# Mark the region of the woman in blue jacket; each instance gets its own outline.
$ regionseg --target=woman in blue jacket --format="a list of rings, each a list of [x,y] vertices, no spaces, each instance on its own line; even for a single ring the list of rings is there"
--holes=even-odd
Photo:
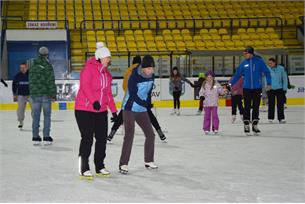
[[[260,130],[258,129],[259,111],[260,102],[262,90],[262,77],[264,73],[267,83],[266,91],[271,88],[271,79],[270,72],[268,68],[262,59],[254,54],[254,48],[249,46],[243,52],[245,59],[241,63],[231,81],[231,87],[243,76],[244,81],[243,82],[244,109],[243,117],[244,121],[244,131],[247,135],[250,133],[250,121],[252,121],[252,127],[252,131],[256,134],[260,133]],[[253,108],[252,113],[252,120],[250,116],[251,107]]]
[[[277,111],[279,123],[285,123],[284,109],[285,95],[285,91],[287,91],[288,84],[286,71],[285,70],[283,66],[277,65],[276,61],[274,58],[270,58],[268,61],[269,68],[271,75],[272,82],[271,87],[271,91],[270,89],[267,93],[268,97],[268,121],[272,123],[274,119],[275,115],[275,98],[277,102]]]

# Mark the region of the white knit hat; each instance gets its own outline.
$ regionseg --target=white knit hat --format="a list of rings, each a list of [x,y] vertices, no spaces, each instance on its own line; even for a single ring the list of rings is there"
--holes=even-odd
[[[104,46],[104,43],[102,42],[97,42],[96,44],[96,48],[97,48],[95,52],[95,56],[96,60],[101,59],[108,57],[111,57],[111,54],[108,48]]]

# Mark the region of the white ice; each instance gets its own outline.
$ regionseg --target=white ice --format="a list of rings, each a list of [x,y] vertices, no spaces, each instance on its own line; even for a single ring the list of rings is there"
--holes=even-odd
[[[1,122],[0,159],[1,173],[0,188],[0,202],[7,202],[175,202],[305,202],[304,141],[304,106],[289,106],[286,113],[287,124],[274,123],[269,125],[266,112],[260,112],[260,122],[259,126],[262,132],[260,136],[245,136],[243,132],[243,125],[238,117],[236,124],[231,124],[230,108],[219,108],[220,124],[220,130],[219,135],[204,135],[202,129],[202,116],[195,116],[196,108],[182,108],[180,116],[170,116],[170,109],[160,108],[156,110],[158,119],[168,139],[168,143],[162,143],[156,134],[155,162],[159,166],[159,170],[155,171],[145,170],[143,162],[143,148],[144,136],[139,128],[137,128],[129,166],[130,173],[126,175],[118,174],[118,165],[123,137],[122,130],[119,130],[112,143],[107,145],[107,156],[105,162],[106,166],[112,173],[112,178],[96,178],[92,181],[80,180],[78,175],[77,162],[80,134],[76,124],[73,110],[52,112],[52,129],[51,134],[56,142],[51,146],[33,146],[31,139],[31,121],[29,111],[27,112],[25,124],[23,131],[18,130],[15,111],[0,111]],[[92,150],[90,168],[94,170]]]

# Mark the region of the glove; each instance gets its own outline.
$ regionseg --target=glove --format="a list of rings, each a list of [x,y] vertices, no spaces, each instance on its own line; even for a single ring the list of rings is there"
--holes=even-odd
[[[150,109],[154,107],[155,106],[151,103],[149,106]]]
[[[200,96],[200,100],[205,100],[205,97],[204,96]]]
[[[230,84],[226,84],[226,89],[229,91],[231,91],[231,87]]]
[[[96,100],[93,104],[93,109],[97,111],[99,111],[101,107],[99,102],[97,101]]]
[[[193,88],[195,88],[195,85],[192,83],[190,83],[190,86]]]
[[[118,117],[116,112],[114,112],[113,114],[112,112],[111,122],[114,123],[118,120]]]
[[[13,101],[16,102],[17,102],[17,96],[13,96]]]

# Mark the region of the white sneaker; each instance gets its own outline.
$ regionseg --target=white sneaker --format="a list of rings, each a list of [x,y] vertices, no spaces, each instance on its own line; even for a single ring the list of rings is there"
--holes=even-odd
[[[85,171],[84,173],[80,174],[80,178],[82,179],[86,179],[91,180],[93,179],[93,175],[90,170]]]
[[[180,114],[180,109],[179,108],[176,112],[178,117]]]
[[[159,167],[157,166],[152,162],[147,162],[149,163],[145,162],[145,167],[148,169],[156,169]]]
[[[122,174],[127,174],[128,172],[128,166],[127,165],[123,165],[119,167],[119,172]]]
[[[177,114],[176,113],[176,109],[173,109],[171,113],[171,115]]]
[[[232,115],[232,121],[230,122],[234,123],[236,120],[236,115]]]
[[[270,122],[268,123],[273,123],[274,120],[272,119],[267,120]]]
[[[111,174],[106,168],[102,168],[104,169],[98,170],[100,171],[96,173],[96,176],[100,176],[104,177],[111,176]]]

